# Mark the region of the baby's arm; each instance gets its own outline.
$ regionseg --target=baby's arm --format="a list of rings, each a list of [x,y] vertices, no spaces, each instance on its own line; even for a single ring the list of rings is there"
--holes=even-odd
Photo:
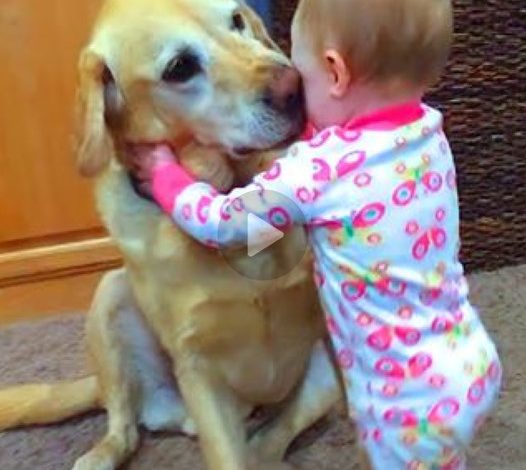
[[[207,182],[222,192],[230,190],[233,186],[236,180],[237,169],[231,165],[230,159],[216,148],[192,143],[183,148],[178,154],[178,159],[181,164],[190,174],[195,175],[198,180]],[[151,179],[153,166],[162,162],[174,162],[174,157],[169,148],[162,145],[157,146],[145,144],[131,147],[125,162],[126,167],[131,171],[134,178],[136,188],[145,196],[152,197]],[[254,160],[259,161],[256,154]]]
[[[257,176],[252,183],[242,188],[236,189],[225,195],[220,194],[209,184],[197,181],[178,164],[166,157],[157,158],[152,171],[152,190],[154,198],[181,228],[202,243],[213,246],[227,246],[246,243],[248,232],[247,215],[252,214],[281,230],[286,230],[296,224],[305,224],[304,215],[295,201],[298,184],[304,178],[310,178],[309,171],[304,168],[305,163],[309,166],[309,159],[304,162],[298,157],[294,158],[289,156],[275,162],[268,171]],[[153,152],[164,152],[161,148]]]

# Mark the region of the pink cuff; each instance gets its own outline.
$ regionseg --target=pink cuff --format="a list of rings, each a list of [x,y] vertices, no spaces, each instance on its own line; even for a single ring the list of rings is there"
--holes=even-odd
[[[309,141],[314,138],[314,137],[318,132],[318,131],[314,125],[310,122],[308,122],[305,129],[303,133],[298,140],[303,141]]]
[[[156,201],[167,214],[172,214],[175,206],[176,198],[189,186],[196,181],[179,165],[175,162],[164,162],[153,168],[152,174],[152,195]]]

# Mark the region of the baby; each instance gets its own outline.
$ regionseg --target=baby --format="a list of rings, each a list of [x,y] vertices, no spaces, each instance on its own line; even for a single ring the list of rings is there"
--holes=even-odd
[[[221,247],[244,243],[247,238],[246,214],[253,213],[281,230],[296,224],[305,225],[315,258],[315,278],[332,343],[344,381],[348,402],[356,412],[360,442],[374,470],[464,469],[466,450],[477,430],[496,402],[501,382],[501,365],[495,347],[468,298],[468,288],[459,259],[459,209],[453,156],[442,128],[442,114],[421,102],[424,91],[438,79],[448,56],[452,34],[452,9],[450,0],[301,0],[292,26],[293,62],[303,76],[311,132],[305,140],[295,144],[269,171],[255,177],[252,183],[222,196],[205,182],[197,182],[176,163],[168,148],[158,147],[137,162],[158,203],[184,231],[209,246]],[[250,191],[259,191],[259,202],[230,206],[229,202]],[[286,196],[277,202],[276,193]]]

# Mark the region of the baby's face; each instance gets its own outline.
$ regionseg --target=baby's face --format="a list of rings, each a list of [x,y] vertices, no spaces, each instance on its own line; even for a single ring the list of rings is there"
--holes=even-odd
[[[330,77],[328,69],[323,65],[323,56],[318,58],[308,38],[308,32],[303,32],[295,16],[292,26],[291,34],[292,40],[292,61],[302,76],[304,84],[308,118],[317,128],[323,128],[334,124],[334,116],[332,116],[331,110],[333,105],[330,94]]]

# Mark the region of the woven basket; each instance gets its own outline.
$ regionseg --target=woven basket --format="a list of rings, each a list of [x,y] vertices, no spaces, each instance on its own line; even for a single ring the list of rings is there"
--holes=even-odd
[[[456,158],[462,215],[462,257],[468,271],[491,270],[502,266],[526,263],[526,0],[455,0],[455,41],[450,62],[441,82],[425,99],[445,114],[446,130]],[[285,50],[289,50],[289,31],[296,0],[274,0],[274,33]]]

